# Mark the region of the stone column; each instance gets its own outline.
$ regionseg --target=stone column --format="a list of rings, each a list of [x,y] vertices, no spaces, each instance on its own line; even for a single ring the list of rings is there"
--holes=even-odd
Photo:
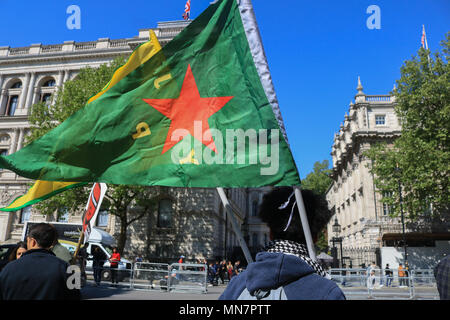
[[[25,108],[30,108],[32,104],[33,90],[36,77],[36,73],[34,72],[31,73],[31,79],[28,88],[27,95],[26,99]]]
[[[4,95],[5,97],[4,90],[2,89],[3,83],[3,76],[4,75],[0,74],[0,115],[4,114],[2,113],[2,109],[4,100]]]
[[[69,78],[71,70],[64,70],[64,76],[63,83],[65,83]]]
[[[20,128],[19,130],[18,145],[17,150],[15,151],[19,151],[23,146],[24,135],[24,131],[25,129],[24,128]]]
[[[57,90],[62,86],[63,82],[63,78],[65,75],[64,76],[65,71],[61,70],[59,70],[58,77],[57,86]]]
[[[20,103],[18,109],[24,109],[26,105],[27,96],[29,88],[30,77],[30,73],[28,73],[27,72],[25,81],[20,97]]]
[[[7,91],[6,89],[2,89],[0,92],[0,115],[5,115],[6,110],[7,98]]]

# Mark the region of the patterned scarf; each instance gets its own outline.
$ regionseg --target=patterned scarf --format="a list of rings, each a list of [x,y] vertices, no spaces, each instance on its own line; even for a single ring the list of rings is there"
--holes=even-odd
[[[315,261],[310,258],[306,247],[302,244],[293,241],[287,240],[273,240],[263,249],[268,252],[278,253],[291,254],[296,256],[301,259],[314,269],[314,271],[319,275],[328,279],[331,279],[330,275],[325,271],[319,263]]]

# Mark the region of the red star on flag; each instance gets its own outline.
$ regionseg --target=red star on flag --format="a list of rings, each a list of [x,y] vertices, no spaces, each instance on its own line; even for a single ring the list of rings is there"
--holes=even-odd
[[[149,105],[171,120],[170,126],[163,149],[162,154],[168,151],[188,134],[187,132],[176,140],[172,140],[172,135],[176,129],[186,129],[192,136],[217,153],[216,147],[213,138],[209,131],[209,127],[208,118],[218,111],[233,98],[233,96],[219,97],[201,97],[198,90],[190,65],[188,65],[187,71],[183,82],[179,97],[174,99],[142,99]],[[200,121],[202,125],[202,131],[194,130],[194,121]]]

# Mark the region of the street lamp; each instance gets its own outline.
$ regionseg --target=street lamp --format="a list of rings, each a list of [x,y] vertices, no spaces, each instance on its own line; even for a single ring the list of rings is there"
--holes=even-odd
[[[335,252],[336,252],[336,248],[335,244],[336,242],[340,243],[340,255],[341,259],[339,261],[339,267],[342,267],[342,259],[343,255],[342,244],[342,237],[337,236],[339,235],[341,231],[341,227],[338,221],[336,216],[335,219],[333,226],[332,224],[332,229],[335,234],[335,236],[331,239],[333,243],[333,247],[335,248]]]

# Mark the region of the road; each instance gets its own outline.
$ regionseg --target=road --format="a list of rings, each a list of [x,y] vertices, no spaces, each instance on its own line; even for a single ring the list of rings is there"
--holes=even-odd
[[[90,280],[87,285],[81,290],[83,300],[217,300],[227,286],[223,285],[208,287],[208,293],[186,292],[168,292],[160,289],[140,290],[132,290],[128,287],[124,285],[117,287],[113,287],[105,283],[98,287],[94,286]],[[401,288],[395,287],[393,288],[380,288],[373,291],[374,300],[410,300],[409,288]],[[347,300],[369,300],[367,289],[363,287],[341,287],[346,296]],[[415,300],[440,300],[436,288],[430,287],[416,288],[416,292]]]

